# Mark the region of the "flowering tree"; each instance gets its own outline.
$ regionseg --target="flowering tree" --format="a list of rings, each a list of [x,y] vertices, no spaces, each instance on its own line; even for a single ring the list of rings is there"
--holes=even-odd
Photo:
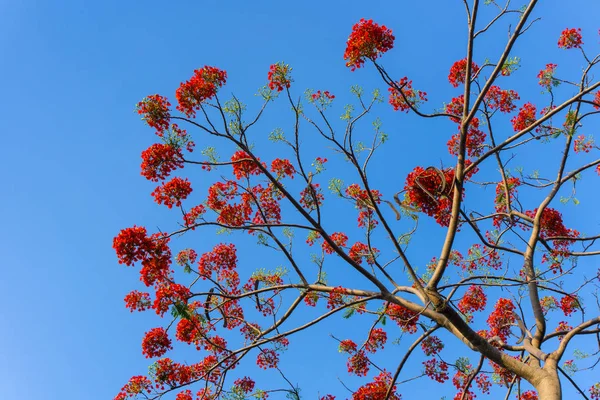
[[[558,39],[558,46],[583,63],[582,75],[569,80],[561,75],[557,64],[547,63],[537,77],[546,101],[536,106],[508,88],[520,62],[510,54],[517,41],[532,27],[535,0],[518,9],[486,1],[499,9],[493,19],[482,21],[479,0],[466,5],[468,36],[465,56],[449,67],[448,82],[463,92],[432,112],[424,111],[427,94],[415,88],[408,77],[393,78],[379,58],[394,47],[393,31],[368,19],[353,25],[343,58],[350,69],[374,68],[386,84],[392,109],[421,116],[425,125],[432,119],[449,120],[457,132],[444,138],[455,163],[451,166],[411,165],[404,181],[389,178],[387,186],[373,188],[369,167],[387,138],[376,119],[372,135],[357,128],[383,96],[377,91],[369,99],[359,87],[352,87],[357,106],[346,106],[341,127],[330,115],[336,97],[327,90],[309,91],[302,100],[293,93],[292,67],[281,62],[272,65],[267,75],[268,85],[258,91],[263,105],[252,114],[236,96],[224,102],[218,93],[228,80],[225,70],[203,66],[176,90],[176,113],[166,97],[152,94],[138,104],[138,112],[160,139],[142,153],[142,176],[160,185],[151,193],[157,203],[181,210],[181,219],[170,232],[150,232],[142,225],[124,229],[113,239],[120,264],[141,265],[140,278],[148,292],[134,290],[124,297],[130,311],[152,310],[162,318],[161,326],[148,330],[142,341],[142,353],[155,359],[148,376],[133,376],[115,399],[174,397],[178,400],[263,398],[283,392],[290,398],[300,398],[300,393],[279,365],[284,350],[293,344],[294,336],[328,319],[352,317],[356,322],[352,337],[334,338],[347,359],[347,371],[365,380],[351,394],[352,399],[401,399],[402,377],[408,367],[422,371],[420,378],[453,383],[456,400],[502,390],[520,399],[562,399],[561,385],[572,385],[583,398],[600,399],[600,383],[582,388],[572,376],[578,369],[568,355],[578,341],[588,348],[579,353],[591,358],[590,369],[598,363],[600,348],[600,319],[594,297],[600,273],[576,266],[579,259],[600,254],[594,247],[599,232],[584,233],[566,226],[556,202],[578,202],[574,196],[562,197],[582,176],[600,174],[599,148],[581,132],[585,123],[600,112],[600,83],[592,79],[600,59],[585,52],[581,30],[567,28]],[[252,144],[253,133],[274,102],[287,102],[293,121],[291,132],[275,128],[269,137],[287,156],[271,157]],[[474,48],[492,26],[513,18],[504,51],[493,60],[474,60]],[[446,232],[441,248],[427,247],[429,265],[418,269],[409,246],[429,219]],[[251,240],[285,260],[285,268],[249,270],[238,254],[239,243]],[[540,145],[556,153],[558,162],[529,173],[510,164],[515,155],[539,150]],[[181,236],[216,228],[229,236],[211,249],[175,248]],[[288,384],[282,387],[259,386],[254,377],[237,371],[253,366],[274,371]],[[226,160],[219,159],[214,148],[203,149],[201,158],[194,155],[194,138],[215,137],[231,150]],[[390,348],[387,338],[400,334],[411,337],[403,355],[385,358],[385,366],[375,358]],[[177,341],[197,348],[198,359],[186,364],[165,357]],[[340,220],[329,216],[333,207],[355,209],[354,230],[340,229]],[[473,363],[444,347],[454,336],[479,357]],[[210,184],[198,200],[192,201],[192,181],[200,169]],[[309,131],[325,144],[317,158],[303,144]],[[336,162],[347,183],[338,178],[324,181],[325,170]],[[388,160],[388,166],[400,171],[401,159]],[[494,196],[484,196],[489,185],[496,189]],[[335,394],[321,394],[320,399],[334,400]]]

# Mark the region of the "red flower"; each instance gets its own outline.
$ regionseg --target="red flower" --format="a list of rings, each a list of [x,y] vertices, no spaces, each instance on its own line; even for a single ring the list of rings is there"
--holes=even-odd
[[[352,184],[347,187],[345,192],[347,196],[356,201],[355,207],[359,210],[358,221],[358,227],[366,227],[369,229],[374,229],[378,222],[373,217],[374,212],[373,207],[373,203],[367,191],[360,188],[359,184]],[[371,190],[371,195],[375,203],[380,204],[382,195],[378,190]]]
[[[157,143],[152,145],[147,149],[142,152],[141,175],[152,181],[156,182],[169,176],[171,172],[179,168],[183,168],[183,157],[181,151],[169,145]]]
[[[175,400],[193,400],[193,398],[191,390],[187,389],[189,390],[185,390],[177,394]]]
[[[562,297],[560,301],[560,305],[559,305],[565,316],[569,316],[573,313],[577,311],[581,306],[577,296],[575,295],[569,295]]]
[[[443,342],[436,336],[429,336],[421,342],[421,347],[424,352],[427,356],[437,355],[444,347]]]
[[[273,160],[271,164],[271,172],[275,173],[279,179],[285,176],[288,176],[293,179],[295,173],[296,173],[295,169],[289,160],[285,159],[281,159],[277,158],[277,159]]]
[[[156,129],[159,136],[162,136],[165,130],[168,129],[170,121],[170,112],[169,108],[171,105],[165,97],[155,94],[147,97],[137,104],[137,110],[138,114],[142,115],[142,119],[151,127]]]
[[[450,117],[451,120],[456,123],[460,123],[463,114],[464,108],[464,95],[460,95],[460,96],[453,98],[449,104],[446,104],[445,109],[446,113],[453,115],[455,117]]]
[[[235,152],[231,159],[234,174],[238,180],[242,178],[249,178],[250,175],[258,175],[262,173],[258,164],[245,152],[240,150],[240,151]]]
[[[597,383],[591,387],[590,388],[589,390],[591,399],[594,400],[600,400],[600,383]]]
[[[600,111],[600,89],[595,95],[593,103],[594,102],[595,104],[592,106],[596,109],[599,109]]]
[[[300,202],[306,209],[313,210],[322,205],[324,198],[324,196],[321,191],[319,183],[311,183],[308,187],[301,191],[300,196]]]
[[[594,142],[593,138],[589,137],[587,138],[583,135],[579,135],[574,141],[574,151],[577,153],[583,152],[588,153],[594,146]]]
[[[175,93],[179,104],[176,108],[189,117],[195,117],[195,110],[199,110],[203,102],[214,97],[216,95],[218,88],[224,85],[227,77],[227,73],[215,67],[205,66],[194,71],[194,74],[190,80],[182,83]]]
[[[463,313],[469,315],[476,311],[481,311],[486,307],[487,298],[481,286],[471,285],[463,297],[458,303],[457,308]]]
[[[395,38],[392,34],[392,31],[385,26],[380,26],[371,20],[361,19],[358,23],[353,26],[352,31],[347,41],[347,46],[344,55],[344,60],[346,60],[346,66],[350,67],[352,71],[362,66],[366,59],[374,60],[392,48],[394,43]]]
[[[331,233],[330,237],[333,242],[339,247],[345,247],[347,244],[348,236],[341,232],[336,232],[332,234]],[[325,253],[327,254],[331,254],[335,251],[334,250],[328,243],[324,241],[322,244],[322,248]]]
[[[144,391],[151,392],[152,382],[147,378],[143,376],[135,376],[130,378],[129,382],[122,388],[120,393],[115,397],[115,400],[119,399],[124,399],[127,397],[134,397],[135,395],[143,393]]]
[[[558,41],[558,47],[564,49],[581,48],[582,42],[581,28],[574,29],[576,28],[566,28],[561,34]]]
[[[357,390],[352,396],[352,400],[400,400],[401,396],[396,393],[396,388],[395,384],[390,392],[389,397],[386,397],[387,392],[392,380],[391,374],[384,371],[375,377],[373,382],[368,383]]]
[[[516,307],[510,299],[500,298],[495,305],[493,312],[489,316],[487,321],[490,328],[490,337],[497,336],[503,341],[506,341],[510,333],[511,325],[515,322],[516,318],[514,312]]]
[[[142,342],[142,353],[147,357],[145,358],[159,357],[165,354],[167,351],[172,349],[172,343],[163,327],[155,328],[146,333]]]
[[[368,339],[365,345],[365,349],[371,353],[375,353],[379,349],[383,349],[385,344],[387,340],[387,335],[384,330],[380,328],[376,328],[371,331]]]
[[[430,378],[435,381],[439,383],[443,383],[449,379],[449,376],[447,372],[449,366],[443,361],[438,362],[435,358],[432,358],[422,363],[425,367],[425,374]]]
[[[417,323],[419,318],[419,314],[402,306],[392,303],[390,303],[387,308],[386,313],[388,317],[396,323],[400,327],[402,331],[410,333],[415,333],[417,330]]]
[[[366,376],[369,370],[369,360],[364,351],[365,350],[360,350],[353,355],[348,359],[347,364],[348,372],[355,375],[360,376]]]
[[[113,247],[115,250],[120,264],[132,265],[137,261],[146,259],[152,251],[154,246],[151,239],[147,235],[146,227],[138,227],[134,225],[135,227],[123,229],[113,240]]]
[[[541,70],[537,76],[539,80],[539,85],[546,88],[548,91],[554,86],[556,86],[560,83],[553,77],[556,69],[558,65],[550,63],[546,65],[545,69]]]
[[[190,227],[191,225],[192,229],[196,228],[192,226],[195,225],[198,219],[202,217],[202,216],[205,212],[206,211],[204,206],[202,205],[198,205],[193,207],[185,214],[184,215],[184,221],[186,226]]]
[[[190,290],[185,286],[173,283],[161,284],[156,291],[156,298],[154,302],[153,307],[158,315],[163,315],[168,311],[170,306],[177,303],[186,303],[191,294]]]
[[[479,130],[479,119],[474,116],[467,130],[466,141],[465,146],[469,157],[481,155],[484,149],[483,145],[487,136],[483,131]],[[457,156],[459,152],[460,136],[460,131],[451,137],[451,138],[447,143],[448,149],[450,154]]]
[[[345,304],[344,294],[345,294],[343,287],[339,286],[333,289],[329,294],[327,304],[327,309],[334,309]]]
[[[451,85],[456,88],[461,84],[465,83],[466,78],[467,58],[457,61],[453,64],[448,75],[448,79]],[[471,64],[471,79],[475,76],[479,70],[479,67],[473,61]]]
[[[191,185],[187,178],[185,180],[178,177],[174,177],[168,182],[164,183],[156,188],[151,194],[159,205],[164,203],[169,208],[181,206],[181,201],[186,199],[187,197],[192,191]]]
[[[292,82],[291,75],[292,68],[288,65],[281,62],[271,65],[268,74],[268,85],[271,90],[276,90],[279,92],[283,91],[284,88],[290,88],[291,82]]]
[[[506,179],[507,189],[505,186],[504,181],[499,182],[496,187],[495,207],[496,213],[508,213],[508,202],[512,203],[515,199],[516,193],[516,188],[520,186],[521,182],[519,178],[510,177]],[[505,219],[505,216],[495,216],[493,220],[493,225],[499,229],[501,221]],[[508,190],[509,199],[506,198],[506,193]]]
[[[560,321],[555,331],[556,332],[567,332],[573,329],[573,327],[569,325],[566,321]],[[561,341],[564,337],[564,335],[559,335],[561,336],[558,336],[559,341]]]
[[[366,260],[367,264],[371,265],[375,263],[376,256],[379,252],[379,250],[371,246],[371,251],[369,250],[369,246],[360,242],[358,242],[351,246],[348,252],[348,256],[354,261],[359,264],[361,264],[364,258]]]
[[[262,349],[257,357],[257,364],[260,368],[264,369],[275,368],[277,367],[279,361],[279,357],[278,353],[274,350],[270,349]]]
[[[518,93],[512,90],[503,90],[496,86],[491,86],[485,97],[488,107],[492,110],[499,110],[500,112],[507,113],[514,111],[516,108],[514,101],[520,99]]]
[[[129,308],[131,312],[136,311],[143,311],[150,308],[152,303],[150,297],[149,293],[141,292],[134,290],[125,296],[124,300],[126,304],[126,308]]]
[[[427,101],[427,93],[412,88],[412,81],[409,81],[406,76],[395,84],[401,89],[399,90],[395,87],[388,87],[389,95],[389,102],[395,111],[404,111],[408,112],[411,108],[418,108],[421,103]]]
[[[349,339],[348,339],[340,341],[339,348],[338,347],[339,352],[343,352],[352,354],[352,353],[356,352],[357,348],[357,344],[353,341]]]
[[[514,132],[518,132],[526,129],[533,124],[536,120],[536,107],[530,103],[526,103],[519,111],[518,115],[514,117],[511,120]]]
[[[234,381],[234,385],[239,388],[242,392],[246,394],[250,393],[254,389],[255,383],[252,379],[248,377],[243,377],[245,378],[238,378],[238,379]]]
[[[451,214],[451,189],[453,185],[454,177],[454,169],[445,169],[441,171],[434,168],[423,169],[422,167],[416,167],[407,177],[404,189],[406,190],[408,199],[411,205],[418,208],[423,212],[428,215],[435,218],[438,223],[443,226],[448,226]]]
[[[538,397],[537,392],[534,391],[534,390],[531,390],[521,393],[521,395],[518,400],[538,400]]]

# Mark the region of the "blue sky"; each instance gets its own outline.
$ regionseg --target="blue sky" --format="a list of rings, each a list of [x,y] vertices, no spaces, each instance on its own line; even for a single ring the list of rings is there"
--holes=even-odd
[[[252,105],[257,88],[265,84],[268,65],[281,60],[293,65],[296,95],[308,88],[331,90],[341,103],[350,101],[348,90],[351,84],[383,88],[372,68],[350,73],[341,57],[351,26],[361,18],[371,18],[394,29],[397,45],[382,61],[394,77],[410,76],[417,88],[427,91],[433,108],[461,93],[448,85],[446,79],[451,62],[464,57],[465,18],[462,2],[437,0],[429,2],[346,1],[342,2],[209,1],[143,2],[107,0],[99,2],[66,0],[58,2],[0,0],[0,55],[0,76],[3,149],[4,195],[0,197],[3,254],[0,293],[5,308],[0,314],[0,388],[4,399],[111,399],[131,375],[143,373],[149,363],[139,351],[142,333],[158,324],[151,316],[131,314],[123,306],[123,296],[138,284],[136,272],[118,265],[111,244],[119,229],[140,223],[169,230],[177,216],[154,204],[149,196],[154,186],[139,175],[139,153],[156,139],[134,111],[134,105],[147,94],[160,93],[173,97],[176,86],[204,64],[227,69],[229,77],[224,93],[235,93]],[[564,27],[581,27],[590,52],[598,51],[600,3],[581,0],[566,2],[557,0],[542,2],[535,16],[542,16],[513,52],[522,58],[522,68],[510,84],[525,98],[541,99],[534,75],[548,62],[556,62],[573,76],[578,73],[582,60],[555,48],[557,37]],[[424,123],[413,116],[394,114],[384,104],[377,109],[392,142],[382,152],[377,168],[398,167],[398,187],[415,164],[450,164],[442,138],[436,148],[431,143],[437,131],[455,128],[445,122]],[[314,378],[308,361],[292,349],[284,361],[309,398],[315,398],[318,391],[347,396],[335,377],[346,379],[344,361],[324,327],[315,334],[322,342],[316,350],[334,354],[318,362],[331,373]],[[507,29],[503,24],[475,53],[480,65],[486,57],[495,59]],[[593,234],[599,220],[565,217],[579,229]],[[263,144],[270,129],[287,121],[273,114],[261,127],[265,135],[255,141]],[[208,230],[195,239],[202,249],[219,240]],[[537,152],[522,160],[522,165],[543,165],[546,155]],[[373,176],[374,187],[382,187],[391,179],[389,173]],[[402,390],[407,399],[421,392],[417,384]],[[425,222],[433,240],[441,240],[441,232]],[[421,264],[438,253],[415,254]],[[251,241],[240,248],[249,257],[253,254]],[[584,185],[581,189],[590,196],[598,190]],[[396,165],[382,163],[391,156]],[[197,139],[198,148],[204,148],[203,139]],[[300,343],[313,343],[310,335]],[[263,156],[269,160],[269,146]]]

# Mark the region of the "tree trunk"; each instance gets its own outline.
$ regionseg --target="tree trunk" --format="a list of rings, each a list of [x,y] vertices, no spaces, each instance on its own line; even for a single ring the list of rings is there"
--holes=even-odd
[[[562,395],[560,381],[558,377],[557,369],[553,369],[555,370],[546,371],[546,376],[541,379],[536,385],[534,385],[537,390],[538,394],[539,400],[562,400]]]

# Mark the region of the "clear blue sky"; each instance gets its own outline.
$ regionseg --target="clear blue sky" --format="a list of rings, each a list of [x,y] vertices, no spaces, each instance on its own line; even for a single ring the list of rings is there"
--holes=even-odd
[[[123,306],[123,296],[137,284],[136,272],[118,265],[111,246],[114,235],[122,228],[138,223],[169,230],[177,216],[156,206],[148,195],[154,187],[139,175],[140,152],[155,140],[133,111],[135,103],[148,94],[161,93],[173,97],[174,89],[198,67],[211,64],[227,70],[230,79],[225,89],[251,101],[256,89],[265,83],[269,65],[282,59],[294,67],[295,91],[300,95],[306,87],[332,90],[342,102],[349,101],[348,88],[352,84],[383,88],[372,68],[351,73],[342,60],[345,42],[353,23],[368,17],[393,28],[397,46],[382,60],[394,77],[410,76],[417,87],[430,93],[430,105],[437,107],[459,93],[447,84],[446,78],[451,62],[464,57],[465,16],[461,1],[303,1],[299,2],[186,0],[174,1],[63,1],[0,0],[0,70],[3,194],[0,198],[0,242],[2,246],[0,297],[4,306],[0,316],[0,399],[111,399],[131,375],[144,373],[149,362],[140,353],[142,333],[158,324],[154,317],[130,313]],[[584,41],[597,53],[600,3],[590,0],[542,1],[536,16],[542,17],[514,51],[522,60],[523,68],[512,82],[522,95],[540,96],[534,75],[548,62],[556,62],[576,75],[580,62],[554,46],[562,28],[583,27]],[[398,187],[415,164],[449,163],[442,138],[436,148],[425,147],[438,129],[454,129],[452,125],[419,121],[411,116],[394,114],[383,105],[380,114],[393,141],[385,151],[395,153],[402,164]],[[323,329],[318,337],[332,356],[318,362],[331,372],[314,379],[308,360],[292,358],[303,352],[291,351],[284,363],[295,371],[295,377],[309,400],[328,391],[344,398],[347,394],[335,377],[346,379],[344,356],[336,355],[335,344]],[[497,58],[498,42],[493,40],[476,52],[477,61]],[[421,390],[418,385],[400,390],[408,400]],[[598,228],[598,218],[576,227]],[[375,188],[391,176],[387,174],[374,178]],[[215,238],[198,236],[202,243],[213,243]],[[504,40],[506,32],[498,29],[493,33]],[[437,250],[421,258],[436,256]],[[429,380],[419,382],[432,388]]]

